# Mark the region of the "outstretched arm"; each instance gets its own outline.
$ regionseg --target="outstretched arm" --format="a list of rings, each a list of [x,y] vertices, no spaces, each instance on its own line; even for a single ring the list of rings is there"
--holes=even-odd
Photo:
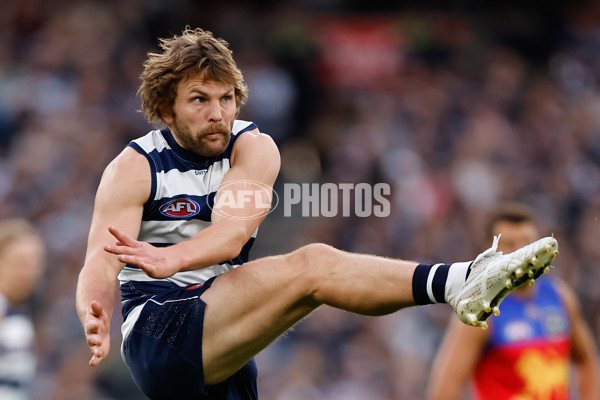
[[[466,325],[456,318],[452,318],[449,324],[444,338],[434,361],[427,394],[428,400],[455,400],[459,399],[468,380],[472,375],[489,335],[488,331]]]
[[[571,322],[572,330],[572,338],[571,336],[572,350],[571,355],[576,371],[579,396],[583,400],[595,400],[600,398],[600,389],[599,376],[598,355],[593,336],[581,313],[579,303],[575,294],[569,286],[563,281],[558,281],[558,286],[560,295],[563,300],[568,311]]]
[[[86,340],[92,354],[89,364],[96,367],[107,355],[110,349],[110,320],[113,312],[116,289],[116,278],[123,265],[116,257],[104,251],[102,247],[114,241],[107,228],[109,225],[118,223],[122,230],[132,236],[137,236],[140,227],[143,205],[150,193],[150,169],[145,158],[130,148],[126,148],[105,170],[97,192],[92,220],[88,240],[88,244],[85,262],[79,276],[76,297],[77,311],[85,331]]]
[[[149,276],[155,278],[166,278],[178,272],[204,268],[236,257],[262,221],[266,217],[265,206],[271,204],[271,189],[279,172],[280,158],[276,145],[269,136],[254,130],[245,133],[236,140],[231,158],[231,168],[226,174],[220,185],[211,217],[211,225],[190,239],[168,247],[160,248],[135,240],[133,236],[123,231],[119,222],[119,228],[111,227],[110,231],[117,240],[116,244],[104,247],[106,251],[117,255],[120,261],[138,266]]]

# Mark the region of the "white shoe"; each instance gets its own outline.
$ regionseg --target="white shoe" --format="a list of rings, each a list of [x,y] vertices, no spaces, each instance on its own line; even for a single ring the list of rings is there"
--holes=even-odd
[[[473,262],[469,276],[464,285],[456,292],[448,296],[447,302],[453,307],[461,321],[469,325],[478,326],[483,329],[487,328],[486,320],[491,314],[500,315],[499,304],[511,291],[527,282],[530,286],[534,284],[534,280],[543,273],[549,272],[549,265],[558,254],[558,243],[554,238],[550,237],[543,238],[511,253],[506,255],[496,251],[500,236],[494,238],[492,247],[479,255]]]

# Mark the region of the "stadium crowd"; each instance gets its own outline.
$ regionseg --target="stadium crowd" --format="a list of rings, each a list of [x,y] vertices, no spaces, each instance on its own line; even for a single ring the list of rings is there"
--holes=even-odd
[[[131,1],[5,0],[0,18],[0,218],[23,216],[38,226],[48,247],[48,267],[32,304],[38,339],[38,374],[33,387],[34,400],[142,400],[119,356],[120,333],[116,322],[111,355],[99,368],[87,367],[88,351],[74,305],[76,280],[83,261],[95,191],[104,166],[131,140],[152,129],[140,112],[136,92],[146,52],[156,49],[156,38],[178,33],[187,25],[207,28],[230,43],[250,89],[250,99],[240,115],[273,136],[281,149],[283,166],[275,190],[282,194],[285,183],[389,183],[391,208],[389,217],[303,217],[298,211],[284,217],[281,205],[262,224],[252,257],[288,252],[303,244],[320,241],[346,250],[421,261],[469,259],[487,246],[482,224],[487,212],[502,200],[519,200],[535,207],[545,225],[541,231],[558,237],[561,253],[553,271],[575,289],[597,341],[600,335],[600,245],[600,51],[600,5],[578,2],[568,8],[549,5],[542,11],[509,3],[492,8],[468,1],[426,7],[366,8],[356,1],[257,1],[253,2]],[[367,318],[323,307],[259,355],[259,392],[264,400],[394,400],[423,398],[433,356],[452,312],[446,305],[407,309],[387,317]]]

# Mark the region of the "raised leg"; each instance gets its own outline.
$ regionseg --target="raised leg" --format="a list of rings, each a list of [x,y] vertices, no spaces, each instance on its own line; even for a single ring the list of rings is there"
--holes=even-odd
[[[271,342],[312,311],[323,304],[365,315],[383,315],[414,304],[412,292],[412,276],[417,263],[372,256],[348,253],[323,244],[311,244],[286,255],[263,258],[249,263],[219,277],[201,297],[207,304],[205,314],[203,344],[203,361],[206,385],[218,383],[234,373]]]

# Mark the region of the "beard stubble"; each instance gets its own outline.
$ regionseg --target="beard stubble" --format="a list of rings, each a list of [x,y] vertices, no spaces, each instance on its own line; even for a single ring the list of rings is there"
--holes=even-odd
[[[174,133],[184,149],[191,151],[205,157],[212,157],[217,156],[223,153],[227,147],[231,136],[231,130],[225,123],[215,123],[204,129],[198,131],[194,133],[188,124],[184,123],[175,115],[173,122],[175,132]],[[220,137],[216,141],[207,139],[205,136],[211,133],[219,133]]]

